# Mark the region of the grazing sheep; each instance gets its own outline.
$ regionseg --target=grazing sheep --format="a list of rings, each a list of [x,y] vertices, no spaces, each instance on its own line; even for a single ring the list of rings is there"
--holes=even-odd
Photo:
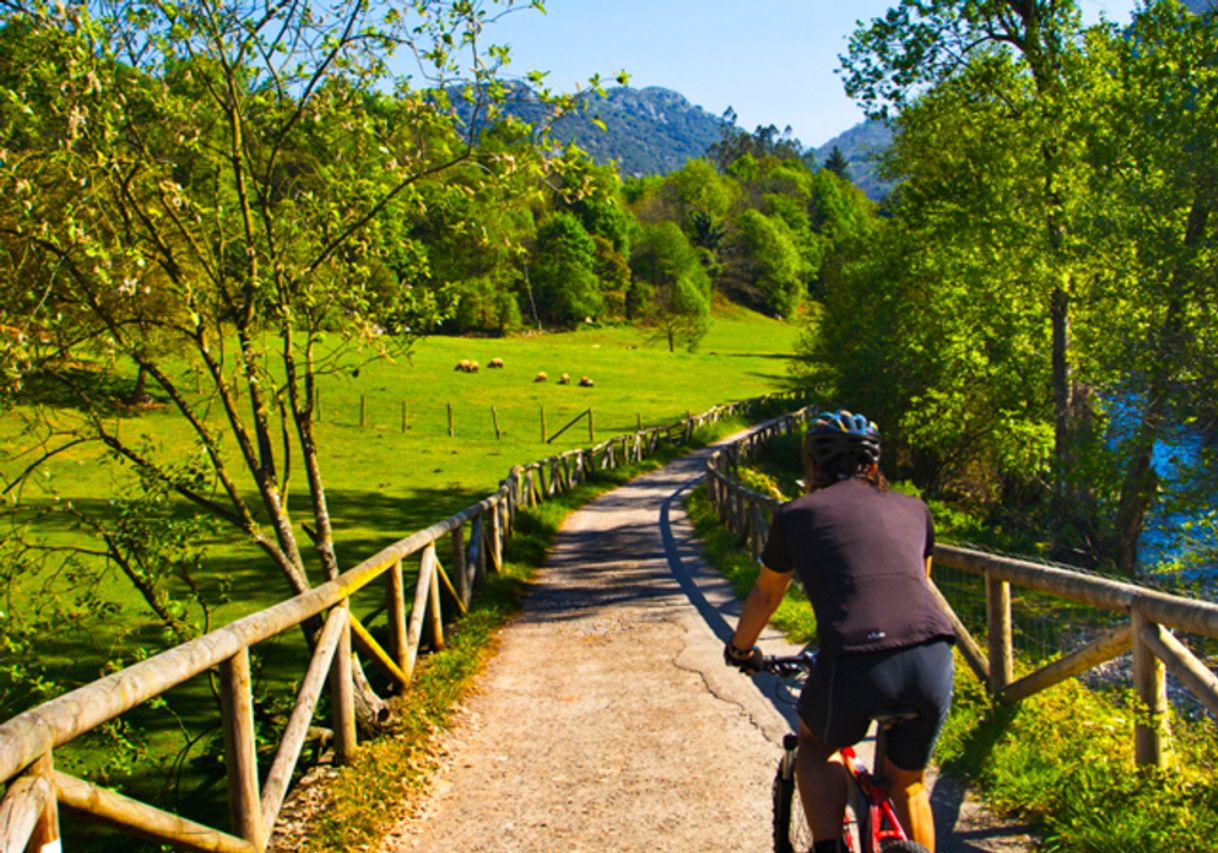
[[[487,367],[493,369],[503,368],[504,364],[503,359],[497,357],[491,359]]]
[[[547,373],[543,371],[539,371],[535,377],[534,382],[548,382],[548,377]]]
[[[580,377],[579,384],[580,387],[594,387],[594,383],[592,379],[585,375]]]
[[[558,384],[564,385],[569,384],[570,380],[570,375],[566,373],[563,373],[558,380]]]
[[[454,369],[456,371],[470,373],[476,373],[479,369],[479,365],[477,361],[462,359],[456,365]]]

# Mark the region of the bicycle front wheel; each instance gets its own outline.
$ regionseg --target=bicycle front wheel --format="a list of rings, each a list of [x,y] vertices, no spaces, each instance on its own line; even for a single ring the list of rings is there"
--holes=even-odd
[[[813,841],[795,779],[795,750],[788,747],[779,763],[772,788],[773,812],[773,843],[775,853],[804,853],[811,848]]]

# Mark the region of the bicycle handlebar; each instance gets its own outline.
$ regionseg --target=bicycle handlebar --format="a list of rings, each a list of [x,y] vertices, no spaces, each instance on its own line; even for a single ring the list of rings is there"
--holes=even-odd
[[[812,651],[804,651],[797,655],[789,656],[764,656],[763,661],[763,667],[764,671],[780,677],[787,678],[793,677],[802,673],[810,672],[816,662],[816,653]]]

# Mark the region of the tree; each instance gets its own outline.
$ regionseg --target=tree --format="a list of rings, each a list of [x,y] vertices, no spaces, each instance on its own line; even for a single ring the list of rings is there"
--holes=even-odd
[[[757,309],[781,317],[789,317],[802,301],[806,285],[807,269],[790,230],[782,220],[769,217],[757,210],[749,209],[739,216],[725,251],[725,269],[721,280],[725,290],[745,298]]]
[[[786,160],[799,159],[803,149],[799,140],[795,138],[790,125],[780,131],[774,124],[766,126],[758,125],[751,135],[735,125],[737,114],[730,106],[723,115],[724,120],[719,139],[711,145],[706,156],[715,163],[721,171],[727,171],[732,163],[746,155],[756,158],[773,157]]]
[[[474,56],[467,92],[480,105],[493,100],[497,89],[489,83],[502,50],[481,51],[484,27],[511,4],[420,2],[402,8],[318,2],[286,5],[110,3],[62,6],[5,4],[1,31],[21,48],[0,59],[4,137],[0,177],[6,190],[0,204],[6,287],[25,288],[31,298],[0,307],[5,325],[19,318],[107,357],[101,366],[113,376],[127,366],[144,374],[193,434],[202,464],[183,465],[156,446],[112,428],[107,399],[65,361],[38,363],[39,382],[57,385],[81,414],[68,433],[49,419],[36,458],[19,480],[29,482],[42,463],[85,443],[99,444],[131,471],[144,495],[170,494],[254,544],[294,593],[340,573],[315,426],[317,377],[351,369],[357,351],[374,358],[434,325],[444,311],[436,292],[416,287],[395,241],[406,210],[428,203],[422,188],[473,159],[473,139],[456,134],[445,86],[423,93],[389,70],[386,57],[398,47],[420,58],[423,78],[441,85],[458,71],[457,52]],[[115,561],[137,560],[138,537],[123,537],[112,515],[95,518],[102,552]],[[197,395],[161,346],[149,346],[153,330],[190,356],[187,376],[206,380],[206,391]],[[303,468],[307,526],[299,524],[288,486],[291,472]],[[28,379],[32,361],[9,363],[9,376]],[[24,276],[34,269],[54,271],[34,287]]]
[[[591,317],[598,317],[605,306],[596,274],[596,243],[573,214],[559,212],[539,228],[532,263],[531,278],[538,309],[543,319],[555,324],[571,326]]]
[[[848,178],[847,171],[850,162],[845,156],[838,146],[834,145],[823,164],[824,169],[833,173],[842,178]]]
[[[695,250],[679,227],[673,221],[643,224],[632,258],[632,264],[635,280],[645,282],[650,288],[651,298],[646,315],[667,343],[669,351],[673,352],[678,342],[692,351],[710,327],[710,281]]]
[[[980,89],[968,73],[937,85],[901,113],[888,167],[903,176],[886,221],[877,221],[872,206],[857,204],[855,188],[827,170],[817,172],[813,222],[831,247],[824,262],[813,326],[800,344],[818,393],[848,402],[882,420],[893,459],[921,486],[1003,502],[1014,512],[1022,511],[1028,484],[1036,485],[1051,453],[1051,411],[1047,398],[1050,344],[1039,283],[1029,272],[1039,263],[1037,153],[1025,126],[1008,118],[1012,103],[1026,97],[1025,81],[1008,58],[996,55],[984,69],[976,64],[971,72],[1004,85]]]
[[[1218,325],[1218,222],[1218,186],[1218,103],[1211,94],[1218,89],[1218,15],[1194,16],[1176,3],[1159,3],[1140,11],[1128,32],[1096,30],[1089,41],[1090,65],[1075,85],[1087,85],[1093,96],[1075,131],[1086,144],[1091,203],[1078,216],[1087,243],[1093,247],[1094,293],[1089,309],[1092,322],[1081,326],[1080,337],[1090,357],[1092,381],[1104,392],[1115,412],[1118,479],[1112,549],[1119,571],[1133,577],[1138,567],[1139,541],[1147,515],[1167,488],[1156,462],[1156,446],[1171,439],[1179,423],[1195,420],[1213,387],[1209,380],[1218,373],[1218,355],[1208,331]]]
[[[1078,58],[1076,39],[1082,29],[1077,4],[1068,0],[983,0],[962,5],[945,1],[902,0],[883,17],[856,31],[842,60],[846,90],[866,105],[872,117],[885,117],[890,106],[905,108],[923,89],[957,78],[966,78],[990,97],[1001,99],[1004,93],[987,76],[987,70],[1002,67],[992,61],[998,56],[1008,56],[1030,87],[1030,95],[1011,107],[1008,116],[1035,132],[1031,141],[1040,157],[1032,167],[1040,203],[1035,241],[1042,247],[1043,259],[1037,266],[1052,328],[1052,387],[1054,402],[1054,494],[1060,508],[1056,516],[1073,524],[1083,538],[1091,537],[1084,486],[1073,471],[1076,425],[1087,420],[1085,396],[1080,396],[1072,370],[1071,301],[1082,296],[1068,237],[1069,188],[1064,177],[1079,149],[1063,131],[1076,94],[1062,85],[1066,67]]]

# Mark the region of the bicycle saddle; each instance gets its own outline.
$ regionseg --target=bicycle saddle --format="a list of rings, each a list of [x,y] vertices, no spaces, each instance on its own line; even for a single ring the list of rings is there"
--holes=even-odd
[[[916,719],[919,715],[917,710],[910,708],[894,708],[876,714],[873,718],[878,726],[882,728],[890,728],[900,723]]]

